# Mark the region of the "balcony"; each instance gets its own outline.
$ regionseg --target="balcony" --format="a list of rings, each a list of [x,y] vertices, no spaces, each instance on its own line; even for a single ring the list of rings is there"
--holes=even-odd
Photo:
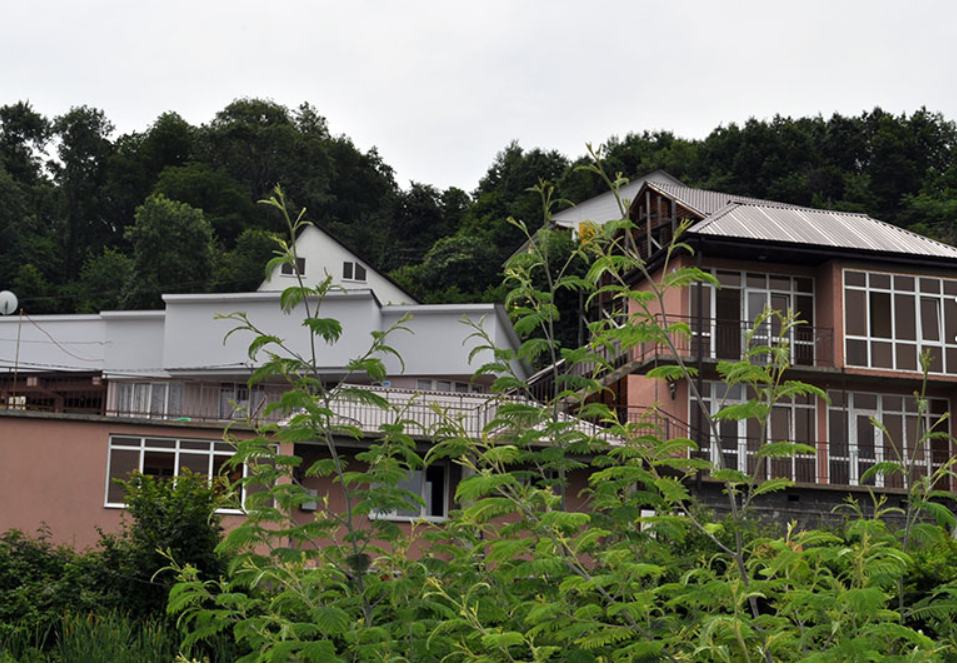
[[[789,364],[809,368],[829,368],[834,366],[834,334],[832,328],[797,325],[781,336],[779,327],[768,320],[756,326],[753,321],[732,321],[681,315],[669,315],[657,318],[660,326],[669,326],[679,323],[686,323],[692,335],[676,333],[672,338],[674,350],[663,341],[648,341],[626,350],[618,344],[598,346],[595,351],[606,361],[613,371],[609,374],[600,372],[598,363],[591,361],[576,363],[566,371],[562,362],[558,373],[589,377],[596,377],[609,383],[629,373],[639,373],[660,362],[666,363],[675,360],[675,353],[689,364],[710,363],[725,360],[740,360],[748,347],[769,346],[782,347],[789,351]],[[549,368],[538,373],[529,380],[532,396],[542,400],[552,397],[555,369]]]

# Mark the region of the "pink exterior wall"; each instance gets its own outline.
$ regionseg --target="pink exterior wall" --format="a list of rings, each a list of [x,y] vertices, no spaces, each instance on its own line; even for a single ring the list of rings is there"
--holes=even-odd
[[[205,429],[172,425],[147,425],[143,421],[133,422],[76,419],[64,414],[34,418],[19,417],[15,412],[0,412],[0,459],[3,463],[0,479],[4,502],[0,507],[0,531],[16,528],[32,533],[44,523],[50,528],[53,541],[83,548],[95,545],[98,538],[96,526],[112,533],[120,528],[123,511],[104,507],[110,434],[212,439],[222,438],[222,427]],[[223,527],[236,527],[243,516],[223,514]]]

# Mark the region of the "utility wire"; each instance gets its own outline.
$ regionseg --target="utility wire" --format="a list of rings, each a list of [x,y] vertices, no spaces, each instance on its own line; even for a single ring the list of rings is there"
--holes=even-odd
[[[69,356],[78,360],[85,362],[102,362],[104,358],[85,358],[71,352],[62,345],[46,330],[37,323],[27,314],[21,309],[21,314],[32,324],[45,335],[62,351]]]

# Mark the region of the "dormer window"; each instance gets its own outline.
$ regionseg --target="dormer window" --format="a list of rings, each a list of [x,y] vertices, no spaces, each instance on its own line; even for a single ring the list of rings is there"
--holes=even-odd
[[[366,268],[357,262],[345,261],[343,264],[343,280],[350,280],[359,281],[363,282],[366,281]]]
[[[295,271],[290,263],[283,263],[281,270],[282,275],[287,276],[293,276],[297,274],[303,276],[305,275],[305,258],[297,257]]]

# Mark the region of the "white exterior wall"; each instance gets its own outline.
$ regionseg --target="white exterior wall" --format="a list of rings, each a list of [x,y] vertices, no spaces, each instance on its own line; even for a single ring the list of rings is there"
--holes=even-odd
[[[106,334],[106,358],[104,369],[113,370],[108,376],[134,376],[146,374],[153,376],[163,373],[163,349],[164,311],[154,312],[105,312],[101,314]]]
[[[359,258],[326,233],[315,227],[310,226],[302,232],[296,242],[298,256],[305,259],[305,273],[303,277],[305,285],[315,285],[321,283],[328,275],[333,277],[333,282],[342,286],[346,291],[371,289],[383,305],[418,304],[414,299]],[[277,266],[260,286],[258,291],[280,291],[297,284],[295,276],[282,275],[281,266]],[[345,261],[356,262],[366,268],[366,280],[361,282],[343,278],[343,265]]]
[[[171,376],[196,378],[229,376],[243,379],[252,367],[247,353],[254,334],[238,331],[224,343],[224,336],[239,323],[215,316],[243,311],[264,332],[285,339],[288,346],[307,358],[310,354],[309,330],[301,324],[306,315],[301,305],[291,314],[284,314],[279,307],[280,293],[257,293],[165,296],[166,312],[109,312],[88,316],[41,316],[32,318],[59,343],[60,347],[25,319],[21,340],[20,369],[102,372],[106,377]],[[482,352],[469,362],[470,351],[482,343],[477,338],[467,339],[475,330],[461,321],[464,316],[481,323],[498,348],[517,348],[518,342],[502,308],[491,305],[417,305],[382,307],[371,291],[328,294],[318,315],[340,321],[343,335],[334,346],[317,341],[318,366],[323,372],[342,372],[349,361],[364,354],[372,343],[371,332],[385,330],[409,313],[412,317],[405,325],[411,332],[397,331],[386,340],[401,356],[405,367],[393,356],[383,356],[390,377],[469,379],[480,366],[492,360],[490,352]],[[0,368],[12,368],[15,354],[18,318],[0,318]],[[268,357],[262,352],[258,360],[263,363]]]
[[[214,374],[218,369],[241,369],[249,366],[248,349],[255,336],[249,332],[236,332],[223,343],[227,333],[241,323],[230,319],[216,319],[215,315],[242,312],[261,330],[285,340],[285,345],[308,359],[311,354],[309,331],[302,323],[306,316],[304,305],[300,305],[289,315],[280,309],[278,292],[257,294],[167,296],[167,315],[163,349],[164,363],[167,369],[186,370],[207,370]],[[344,332],[338,343],[331,347],[320,341],[317,346],[317,362],[321,370],[338,370],[367,349],[371,342],[369,332],[380,329],[379,307],[370,292],[350,294],[332,294],[326,297],[319,317],[337,319],[341,324]],[[259,362],[268,361],[268,354],[264,352],[258,355]],[[275,346],[269,346],[263,351],[278,350]]]
[[[102,369],[106,364],[106,332],[104,321],[97,315],[49,316],[32,316],[22,319],[22,329],[18,332],[21,321],[18,315],[0,316],[0,369],[12,371],[16,365],[18,338],[19,342],[19,369],[26,370],[31,368],[73,371],[94,371]]]

